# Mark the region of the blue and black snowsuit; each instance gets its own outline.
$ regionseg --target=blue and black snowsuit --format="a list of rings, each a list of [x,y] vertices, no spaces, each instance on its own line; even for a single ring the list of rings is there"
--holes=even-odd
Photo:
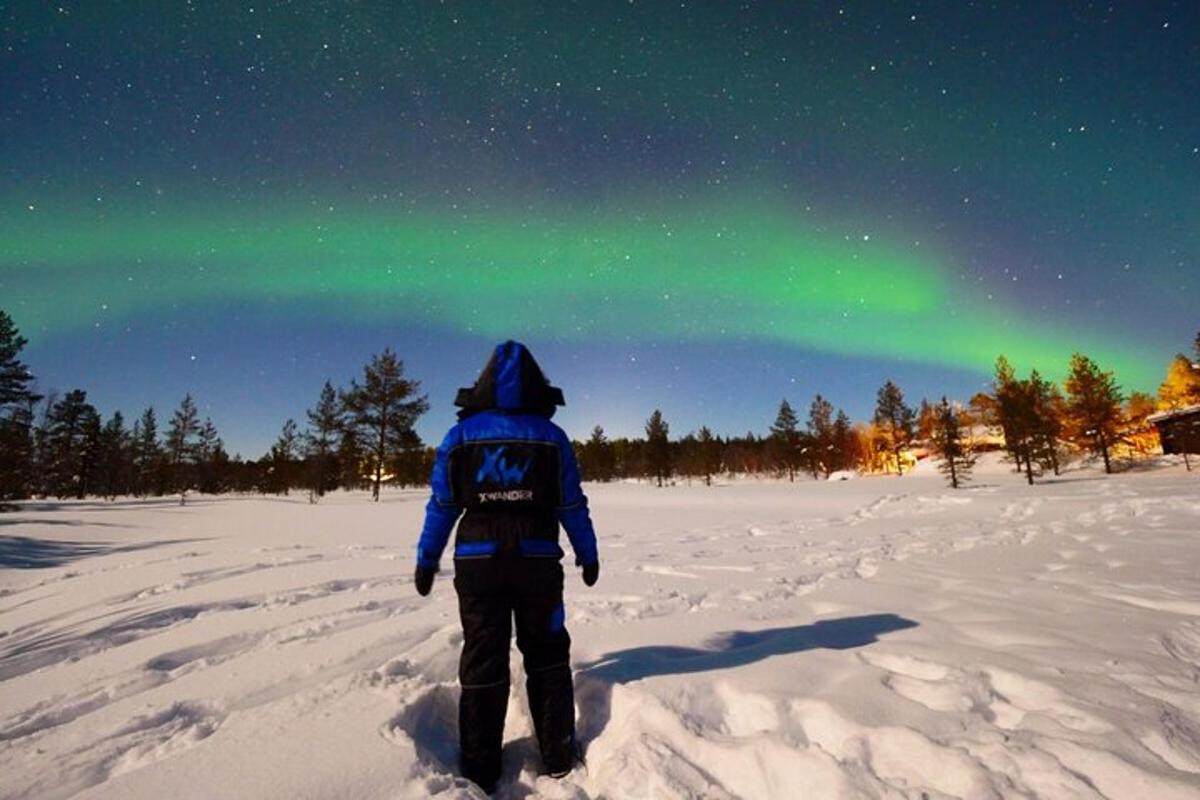
[[[526,347],[510,340],[498,346],[474,386],[458,392],[459,422],[448,432],[437,453],[431,481],[432,491],[418,548],[418,582],[423,569],[431,581],[453,526],[458,522],[454,552],[456,588],[464,637],[459,674],[462,692],[459,719],[463,774],[489,790],[499,776],[503,726],[509,689],[509,652],[513,618],[516,623],[517,646],[523,654],[530,709],[545,769],[553,774],[569,771],[575,760],[573,687],[569,659],[570,638],[564,624],[562,550],[557,542],[560,523],[566,531],[578,563],[592,581],[599,566],[596,540],[571,443],[563,431],[549,419],[563,401],[561,391],[549,384]]]

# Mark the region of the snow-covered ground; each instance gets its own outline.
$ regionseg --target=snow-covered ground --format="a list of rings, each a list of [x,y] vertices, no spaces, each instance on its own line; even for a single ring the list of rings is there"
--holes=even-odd
[[[593,798],[1007,797],[1179,799],[1200,797],[1200,475],[1175,468],[1109,477],[1085,470],[1033,487],[995,466],[981,469],[971,489],[950,492],[934,474],[825,483],[740,481],[714,487],[588,486],[601,543],[602,579],[590,590],[568,568],[567,600],[586,766],[562,782],[539,777],[517,653],[500,797]],[[0,522],[0,798],[377,798],[481,796],[454,775],[459,632],[448,558],[429,599],[416,596],[410,579],[425,493],[388,492],[380,505],[343,493],[312,507],[302,498],[192,498],[185,508],[170,500],[26,504]]]

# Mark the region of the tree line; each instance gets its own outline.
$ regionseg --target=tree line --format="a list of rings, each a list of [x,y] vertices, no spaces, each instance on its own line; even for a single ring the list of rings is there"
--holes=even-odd
[[[212,419],[202,419],[192,395],[185,395],[164,426],[153,408],[146,408],[130,427],[120,410],[104,420],[82,389],[39,394],[32,374],[18,357],[27,342],[4,311],[0,311],[0,501],[38,497],[66,498],[177,495],[184,503],[189,493],[251,492],[281,494],[302,489],[314,501],[335,488],[369,488],[376,501],[384,482],[413,486],[427,482],[433,458],[414,431],[415,422],[428,408],[427,398],[419,393],[419,382],[406,377],[403,363],[390,348],[371,358],[359,378],[340,390],[326,380],[302,427],[289,418],[268,453],[255,461],[229,455]]]
[[[602,427],[596,426],[587,440],[576,444],[582,474],[586,480],[650,479],[660,486],[674,478],[710,482],[715,474],[768,474],[794,481],[798,474],[827,479],[838,473],[905,473],[922,455],[933,458],[953,489],[968,481],[980,453],[1001,449],[1015,469],[1031,484],[1048,471],[1059,475],[1067,460],[1093,454],[1111,474],[1117,454],[1126,461],[1151,455],[1157,447],[1157,435],[1146,419],[1155,412],[1200,404],[1200,336],[1194,340],[1195,361],[1182,353],[1175,356],[1156,397],[1135,391],[1125,397],[1113,375],[1084,354],[1074,354],[1062,388],[1033,371],[1022,379],[1004,356],[998,358],[990,391],[978,393],[966,403],[922,400],[916,408],[910,406],[899,386],[889,379],[878,389],[874,414],[867,423],[852,423],[844,412],[817,393],[803,424],[788,399],[783,399],[767,436],[715,437],[707,426],[671,442],[668,423],[657,409],[646,422],[644,439],[607,438]]]
[[[1174,358],[1156,397],[1136,392],[1124,396],[1114,377],[1083,354],[1073,356],[1062,388],[1033,371],[1022,379],[1004,356],[998,358],[991,387],[963,403],[944,398],[912,407],[891,379],[879,387],[872,419],[856,423],[819,393],[812,399],[804,421],[785,397],[765,435],[718,436],[706,425],[673,440],[662,410],[655,409],[645,423],[644,438],[609,438],[599,424],[585,441],[574,443],[584,480],[648,479],[659,486],[678,480],[711,482],[716,475],[731,474],[823,478],[852,473],[905,473],[924,455],[935,459],[951,487],[968,481],[978,454],[999,448],[1029,483],[1047,472],[1059,473],[1067,460],[1090,452],[1111,472],[1118,454],[1125,459],[1151,454],[1158,442],[1146,419],[1152,412],[1200,404],[1200,334],[1196,335],[1196,361],[1181,353]],[[403,363],[390,348],[372,357],[359,378],[340,388],[326,380],[302,424],[288,418],[268,453],[255,461],[229,455],[212,419],[201,419],[195,400],[187,394],[163,425],[152,407],[145,409],[130,427],[120,410],[104,420],[82,389],[39,394],[32,374],[18,357],[27,343],[7,314],[0,309],[0,501],[33,497],[154,496],[233,492],[284,494],[302,490],[314,502],[332,489],[368,489],[377,501],[382,485],[426,485],[435,453],[415,433],[415,422],[430,406],[417,381],[407,377]]]

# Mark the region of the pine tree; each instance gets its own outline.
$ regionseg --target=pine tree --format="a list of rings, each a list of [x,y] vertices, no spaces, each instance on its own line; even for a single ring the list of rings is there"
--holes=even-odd
[[[1176,410],[1200,403],[1200,367],[1195,366],[1184,354],[1177,354],[1169,366],[1166,378],[1158,389],[1158,396],[1162,410]]]
[[[139,496],[144,497],[153,493],[162,494],[162,454],[158,440],[156,416],[153,408],[147,408],[135,426],[133,436],[133,468],[132,491]]]
[[[660,410],[655,409],[645,426],[646,437],[646,464],[648,474],[656,478],[657,486],[661,487],[665,478],[669,478],[672,473],[669,439],[669,425],[664,419]]]
[[[46,471],[46,489],[58,498],[73,497],[83,497],[87,487],[95,447],[98,442],[98,413],[86,400],[86,391],[74,390],[65,394],[49,412],[46,439],[47,462],[44,467]]]
[[[1033,484],[1035,461],[1040,470],[1043,462],[1037,457],[1043,452],[1040,446],[1042,425],[1038,412],[1038,397],[1032,382],[1017,379],[1011,365],[1004,356],[999,356],[993,385],[994,397],[994,406],[991,412],[1003,432],[1006,450],[1019,471],[1023,471],[1029,485]]]
[[[197,434],[196,459],[198,487],[200,492],[208,494],[218,494],[224,491],[225,478],[222,472],[221,457],[224,453],[222,440],[212,420],[206,417]]]
[[[770,438],[776,464],[780,470],[786,472],[790,481],[794,481],[795,472],[801,460],[800,439],[797,416],[785,397],[781,402],[776,419],[770,429]]]
[[[1066,411],[1065,399],[1056,385],[1043,379],[1035,368],[1031,373],[1027,386],[1031,407],[1030,411],[1032,456],[1039,464],[1051,468],[1056,476],[1060,474],[1059,446],[1063,435],[1063,428]]]
[[[28,341],[25,337],[21,336],[12,319],[6,312],[0,309],[0,411],[12,404],[24,404],[30,396],[33,377],[25,365],[18,358]]]
[[[348,424],[341,429],[337,450],[337,463],[340,468],[338,481],[340,485],[349,489],[360,489],[364,484],[364,466],[365,458],[363,449],[359,442],[358,432]]]
[[[979,402],[980,394],[973,399],[972,403],[977,403],[984,418],[1002,429],[1006,451],[1019,470],[1025,467],[1023,443],[1026,438],[1020,424],[1027,420],[1027,415],[1019,413],[1019,405],[1025,398],[1025,394],[1019,391],[1015,371],[1005,356],[1001,355],[997,358],[993,382],[992,403]]]
[[[961,412],[953,406],[943,397],[940,404],[933,408],[933,419],[930,437],[932,448],[939,461],[938,468],[950,482],[952,488],[956,489],[968,479],[975,459],[969,438],[962,424]]]
[[[99,469],[102,455],[102,436],[103,428],[101,418],[98,412],[93,408],[92,413],[88,415],[84,422],[84,431],[83,442],[79,459],[79,479],[76,486],[76,498],[82,499],[89,495],[96,493],[100,483]]]
[[[27,339],[21,335],[9,315],[0,309],[0,510],[4,507],[3,500],[26,498],[32,492],[34,451],[33,430],[34,408],[40,397],[32,390],[33,376],[19,358],[20,353],[27,343]]]
[[[44,498],[51,494],[50,480],[51,476],[51,465],[50,434],[52,413],[59,400],[58,391],[50,390],[38,405],[38,411],[33,428],[33,470],[30,480],[30,493]]]
[[[220,436],[211,418],[206,417],[197,432],[196,455],[198,464],[205,465],[211,460],[220,441]]]
[[[822,471],[827,479],[834,472],[833,461],[834,436],[833,425],[834,406],[818,393],[810,406],[807,428],[808,450],[807,456],[808,466],[815,480]]]
[[[343,411],[341,403],[332,384],[327,380],[324,384],[316,406],[306,411],[308,426],[304,436],[305,452],[310,465],[309,474],[310,501],[322,497],[326,492],[334,487],[336,470],[334,462],[338,434],[343,424]]]
[[[34,418],[38,397],[31,393],[21,402],[13,402],[0,413],[0,512],[8,508],[6,500],[22,499],[30,497],[36,489],[35,472],[35,456],[36,452]]]
[[[923,398],[917,412],[916,435],[918,440],[923,441],[929,441],[932,437],[934,427],[937,421],[937,415],[939,411],[939,407],[929,403],[927,399]]]
[[[1152,425],[1146,419],[1157,410],[1156,398],[1143,392],[1133,391],[1126,402],[1121,436],[1121,440],[1125,442],[1143,458],[1148,456],[1159,440]]]
[[[581,467],[587,480],[593,480],[605,482],[612,480],[615,468],[614,452],[612,443],[606,438],[604,429],[597,424],[593,429],[589,438],[582,448]]]
[[[702,466],[700,462],[700,453],[696,437],[693,432],[689,432],[675,442],[671,444],[672,454],[672,462],[675,474],[687,479],[690,486],[690,478],[701,476]]]
[[[420,446],[421,442],[414,430],[415,421],[429,408],[425,396],[416,396],[420,382],[404,378],[404,365],[390,349],[385,349],[382,354],[375,356],[365,368],[362,385],[354,381],[343,396],[348,419],[348,426],[357,432],[356,440],[366,456],[373,476],[372,497],[378,502],[384,469],[406,450]]]
[[[433,466],[436,449],[422,446],[417,446],[404,449],[390,462],[392,471],[400,487],[427,485]]]
[[[195,451],[196,445],[195,438],[199,431],[198,411],[189,393],[182,400],[180,406],[173,415],[166,436],[166,450],[168,485],[168,490],[178,492],[180,496],[180,505],[184,504],[188,490],[192,488],[194,481]]]
[[[236,472],[240,464],[240,458],[232,461],[226,450],[222,439],[218,438],[212,450],[209,466],[212,484],[210,488],[205,490],[216,494],[223,493],[234,487],[237,479]]]
[[[697,443],[701,473],[704,478],[706,486],[711,486],[712,476],[721,470],[721,441],[713,435],[712,431],[706,426],[701,426],[697,436]]]
[[[594,467],[591,465],[588,449],[588,442],[583,442],[572,439],[571,444],[579,471],[581,481],[587,482],[596,480]]]
[[[116,411],[100,431],[97,476],[94,491],[110,499],[129,492],[132,474],[132,445],[130,435],[124,426],[124,418],[120,411]]]
[[[298,438],[296,422],[290,418],[285,421],[279,437],[271,448],[270,455],[270,484],[273,493],[287,495],[292,484]]]
[[[1068,395],[1068,411],[1073,422],[1075,436],[1103,458],[1106,473],[1111,473],[1110,448],[1116,442],[1121,422],[1121,407],[1123,398],[1112,372],[1103,372],[1090,358],[1076,352],[1072,357],[1066,388]]]
[[[833,425],[833,470],[837,471],[853,469],[856,465],[856,448],[855,437],[852,425],[846,413],[839,409]]]
[[[893,454],[898,476],[903,472],[902,451],[914,438],[915,415],[912,409],[906,405],[900,388],[889,379],[878,391],[874,421],[888,449]]]

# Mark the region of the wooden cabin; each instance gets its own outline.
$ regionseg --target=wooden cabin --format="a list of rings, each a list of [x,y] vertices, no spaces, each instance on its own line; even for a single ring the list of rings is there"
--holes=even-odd
[[[1147,421],[1155,426],[1158,432],[1164,454],[1200,454],[1200,404],[1155,414],[1147,417]]]

